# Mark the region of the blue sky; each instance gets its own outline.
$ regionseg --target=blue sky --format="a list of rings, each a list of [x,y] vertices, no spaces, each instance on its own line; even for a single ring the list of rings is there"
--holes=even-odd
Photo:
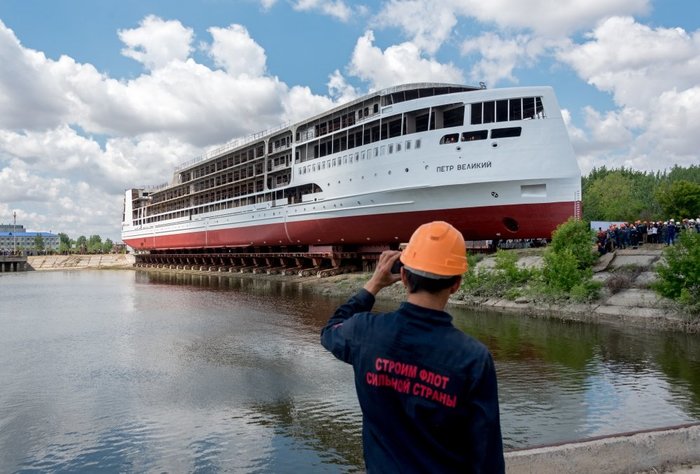
[[[234,138],[300,119],[373,90],[407,82],[430,81],[475,84],[483,80],[490,87],[553,85],[583,174],[598,166],[656,170],[697,164],[700,145],[700,2],[689,0],[414,0],[352,2],[341,0],[153,0],[90,1],[0,0],[0,222],[11,222],[13,210],[27,229],[68,233],[72,237],[95,234],[119,240],[123,189],[168,181],[175,166]]]

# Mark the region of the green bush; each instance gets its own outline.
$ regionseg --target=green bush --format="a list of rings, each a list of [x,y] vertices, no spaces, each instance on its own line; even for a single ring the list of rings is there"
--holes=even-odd
[[[571,249],[566,248],[559,251],[552,249],[548,249],[544,255],[544,262],[543,275],[548,285],[553,288],[564,291],[568,291],[575,286],[583,282],[584,277],[584,273],[579,267],[579,262]]]
[[[521,268],[517,266],[518,257],[516,252],[498,249],[495,258],[495,271],[500,274],[506,283],[516,284],[525,282],[531,275],[531,271],[525,268]]]
[[[576,260],[577,266],[581,269],[589,268],[595,263],[598,257],[594,249],[595,236],[595,232],[590,228],[588,223],[574,218],[570,218],[566,222],[559,225],[553,234],[550,248],[556,253],[561,253],[569,249]]]
[[[495,264],[492,270],[482,269],[477,272],[475,256],[468,256],[470,271],[464,276],[462,289],[471,296],[480,297],[495,297],[513,300],[521,296],[526,296],[538,301],[560,301],[568,299],[581,302],[590,301],[596,298],[602,285],[591,280],[592,274],[591,266],[598,259],[593,247],[594,234],[585,223],[571,219],[558,227],[552,238],[552,244],[544,251],[544,264],[542,269],[529,269],[518,266],[518,252],[498,249],[495,258]]]
[[[675,245],[671,245],[664,250],[664,256],[665,262],[655,268],[659,278],[652,286],[661,295],[678,301],[685,305],[693,313],[700,313],[700,234],[690,231],[686,231],[681,233]]]

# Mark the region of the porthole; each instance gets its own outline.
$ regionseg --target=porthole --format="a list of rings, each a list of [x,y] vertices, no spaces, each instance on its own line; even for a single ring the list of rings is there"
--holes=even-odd
[[[509,217],[505,217],[502,221],[504,225],[508,231],[514,233],[518,231],[519,229],[519,225],[518,221],[513,218]]]

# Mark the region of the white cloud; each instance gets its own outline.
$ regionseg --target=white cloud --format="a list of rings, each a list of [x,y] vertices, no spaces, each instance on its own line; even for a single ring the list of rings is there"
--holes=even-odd
[[[178,21],[166,21],[151,15],[143,19],[138,28],[122,30],[117,31],[120,38],[126,46],[122,51],[123,55],[134,59],[151,70],[162,67],[175,60],[184,61],[190,54],[192,50],[191,44],[194,36],[192,29],[186,28]]]
[[[562,37],[593,26],[601,18],[616,15],[646,14],[650,10],[649,0],[563,0],[556,2],[549,0],[530,0],[526,1],[512,0],[390,0],[382,7],[375,20],[379,26],[394,26],[399,28],[419,47],[430,53],[437,51],[451,36],[459,18],[472,19],[487,25],[496,25],[506,31],[531,31],[535,36]]]
[[[384,6],[375,19],[377,26],[394,26],[399,28],[407,34],[412,42],[420,49],[430,54],[434,54],[449,37],[457,22],[456,13],[457,2],[434,0],[389,0]]]
[[[141,62],[147,71],[132,80],[118,80],[101,73],[91,64],[81,64],[66,55],[55,61],[22,46],[12,31],[0,23],[0,121],[0,200],[18,210],[24,224],[36,230],[46,230],[46,226],[72,235],[97,233],[117,240],[124,189],[162,183],[170,178],[176,165],[197,157],[208,147],[214,147],[232,139],[279,125],[286,120],[299,120],[334,105],[330,98],[315,95],[306,87],[289,87],[275,77],[266,74],[266,54],[241,25],[210,29],[212,44],[203,46],[220,69],[209,68],[190,57],[193,32],[178,22],[148,16],[134,30],[120,30],[119,35],[125,44],[124,54]]]
[[[297,0],[293,5],[294,9],[301,11],[318,11],[324,14],[335,18],[341,21],[346,22],[350,19],[353,13],[353,8],[349,6],[341,0]]]
[[[293,86],[283,98],[283,107],[284,111],[283,115],[285,122],[291,123],[312,117],[330,108],[335,105],[331,99],[314,95],[309,87]]]
[[[493,23],[505,29],[514,29],[529,30],[540,36],[557,37],[566,36],[594,25],[602,18],[615,15],[647,14],[650,9],[650,0],[561,0],[554,2],[550,0],[530,0],[526,1],[500,0],[493,0],[486,2],[478,0],[454,0],[455,9],[460,15],[472,17],[483,23]]]
[[[214,39],[209,52],[216,65],[223,67],[230,76],[260,76],[265,73],[266,57],[264,50],[250,37],[246,27],[234,24],[225,29],[212,27],[208,30]]]
[[[700,74],[700,32],[689,33],[679,28],[653,28],[640,24],[630,17],[613,17],[603,21],[586,37],[587,41],[582,44],[570,43],[558,53],[559,59],[572,67],[582,79],[602,91],[610,93],[619,109],[603,115],[590,108],[586,110],[586,123],[590,131],[589,141],[578,144],[587,156],[593,148],[598,150],[598,165],[605,159],[611,165],[653,170],[667,167],[673,163],[685,166],[697,163],[697,151],[700,147],[700,136],[694,131],[700,118],[700,85],[696,82]]]
[[[60,87],[43,71],[48,61],[44,54],[30,49],[23,48],[13,32],[0,21],[0,90],[0,128],[17,129],[35,129],[54,126],[60,123],[70,109],[70,100],[61,93]]]
[[[616,17],[605,20],[586,37],[590,40],[582,44],[572,44],[560,52],[559,59],[568,64],[577,72],[582,79],[602,90],[613,94],[616,103],[621,105],[634,104],[642,104],[647,105],[661,93],[672,87],[684,89],[696,85],[700,72],[700,33],[689,34],[680,28],[653,28],[638,23],[631,17]]]
[[[461,71],[452,64],[442,64],[435,60],[422,57],[420,50],[415,44],[407,42],[389,47],[383,51],[374,45],[374,35],[372,31],[368,31],[357,41],[349,68],[350,73],[370,83],[371,89],[380,89],[402,83],[430,81],[453,83],[463,83],[463,77]]]
[[[520,35],[505,39],[494,33],[487,33],[478,37],[464,41],[461,46],[461,54],[468,55],[478,52],[480,57],[473,65],[471,71],[471,78],[475,81],[483,81],[490,85],[494,85],[504,78],[513,83],[517,83],[517,79],[512,72],[518,66],[534,64],[537,58],[550,46],[545,41],[525,35]]]
[[[329,76],[329,80],[327,84],[330,96],[338,103],[343,103],[351,101],[355,99],[360,95],[356,88],[347,82],[344,76],[337,69]]]

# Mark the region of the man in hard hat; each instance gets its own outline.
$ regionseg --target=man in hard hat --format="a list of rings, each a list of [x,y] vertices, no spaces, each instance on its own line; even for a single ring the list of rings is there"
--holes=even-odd
[[[436,221],[421,226],[415,231],[403,252],[387,251],[381,254],[375,272],[362,289],[337,309],[321,333],[321,343],[338,358],[354,366],[356,390],[363,415],[363,448],[367,472],[422,472],[431,473],[454,472],[504,472],[504,465],[495,369],[491,355],[485,346],[453,326],[451,316],[444,310],[450,296],[458,290],[467,265],[464,239],[459,231],[446,222]],[[396,311],[386,313],[370,313],[378,291],[400,280],[407,289],[407,298]],[[391,273],[392,266],[399,260],[403,265],[399,274]]]

